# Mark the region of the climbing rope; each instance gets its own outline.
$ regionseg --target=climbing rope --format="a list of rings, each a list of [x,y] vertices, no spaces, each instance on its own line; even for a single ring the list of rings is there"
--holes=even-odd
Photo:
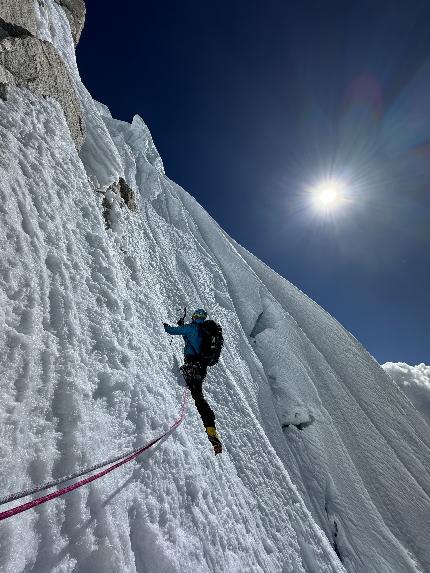
[[[121,466],[133,460],[169,435],[182,423],[186,416],[188,395],[188,389],[184,388],[181,405],[180,415],[172,424],[167,431],[152,440],[143,446],[135,450],[108,460],[86,469],[82,469],[75,473],[52,481],[29,490],[25,490],[5,497],[0,500],[0,505],[42,491],[84,475],[101,468],[110,465],[108,468],[94,475],[79,481],[64,488],[31,501],[15,507],[0,513],[0,521],[4,520],[17,514],[28,510],[65,494],[79,488],[96,480],[111,472]]]

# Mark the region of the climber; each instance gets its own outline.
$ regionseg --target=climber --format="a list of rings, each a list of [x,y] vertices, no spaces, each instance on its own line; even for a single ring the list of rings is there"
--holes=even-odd
[[[222,452],[222,445],[217,432],[215,422],[215,415],[203,395],[202,384],[207,372],[207,367],[215,364],[218,360],[223,342],[221,326],[211,320],[206,321],[207,313],[204,309],[196,309],[192,315],[192,323],[183,324],[186,314],[177,322],[178,326],[173,326],[163,323],[164,328],[167,333],[173,335],[182,335],[185,341],[184,356],[184,364],[180,369],[188,386],[204,425],[208,438],[214,449],[215,455]]]

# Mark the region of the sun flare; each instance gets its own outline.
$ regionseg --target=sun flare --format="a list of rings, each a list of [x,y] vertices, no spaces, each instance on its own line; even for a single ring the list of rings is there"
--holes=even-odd
[[[311,198],[314,208],[318,211],[325,213],[333,212],[335,210],[345,201],[345,186],[341,181],[335,180],[327,180],[318,184],[311,189]]]

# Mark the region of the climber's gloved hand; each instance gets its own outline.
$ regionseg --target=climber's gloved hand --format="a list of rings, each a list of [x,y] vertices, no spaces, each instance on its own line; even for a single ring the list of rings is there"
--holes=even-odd
[[[163,326],[166,331],[166,327],[170,326],[168,324],[168,323],[163,322]]]
[[[179,326],[183,326],[184,324],[184,320],[185,319],[181,318],[177,321],[177,325]]]

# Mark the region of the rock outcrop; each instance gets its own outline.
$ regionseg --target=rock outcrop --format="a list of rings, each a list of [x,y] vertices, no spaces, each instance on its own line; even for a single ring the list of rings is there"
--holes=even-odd
[[[0,97],[6,100],[8,87],[28,88],[35,95],[54,98],[59,102],[62,108],[73,139],[77,149],[81,148],[85,138],[85,128],[82,110],[74,83],[66,64],[62,59],[52,43],[36,38],[37,26],[35,0],[0,0]],[[85,6],[83,0],[58,0],[71,22],[72,31],[76,43],[80,35],[85,17]]]
[[[75,89],[74,84],[66,67],[53,45],[48,42],[30,36],[22,38],[13,38],[9,37],[0,42],[0,83],[9,86],[14,86],[27,88],[36,95],[54,97],[62,107],[72,136],[77,148],[80,149],[85,137],[85,132],[81,108]],[[3,95],[7,95],[7,90],[3,89]]]
[[[136,211],[137,207],[134,192],[124,179],[120,176],[119,181],[113,183],[105,190],[98,191],[104,195],[102,203],[103,210],[103,214],[105,221],[105,225],[107,229],[111,229],[113,227],[115,220],[115,213],[118,209],[118,206],[121,210],[125,205],[131,212]]]
[[[75,45],[79,42],[80,36],[84,26],[86,10],[84,0],[54,0],[61,6],[62,6],[69,21]]]
[[[18,36],[29,35],[36,36],[37,32],[37,22],[35,8],[35,0],[0,0],[0,39],[6,36]]]

